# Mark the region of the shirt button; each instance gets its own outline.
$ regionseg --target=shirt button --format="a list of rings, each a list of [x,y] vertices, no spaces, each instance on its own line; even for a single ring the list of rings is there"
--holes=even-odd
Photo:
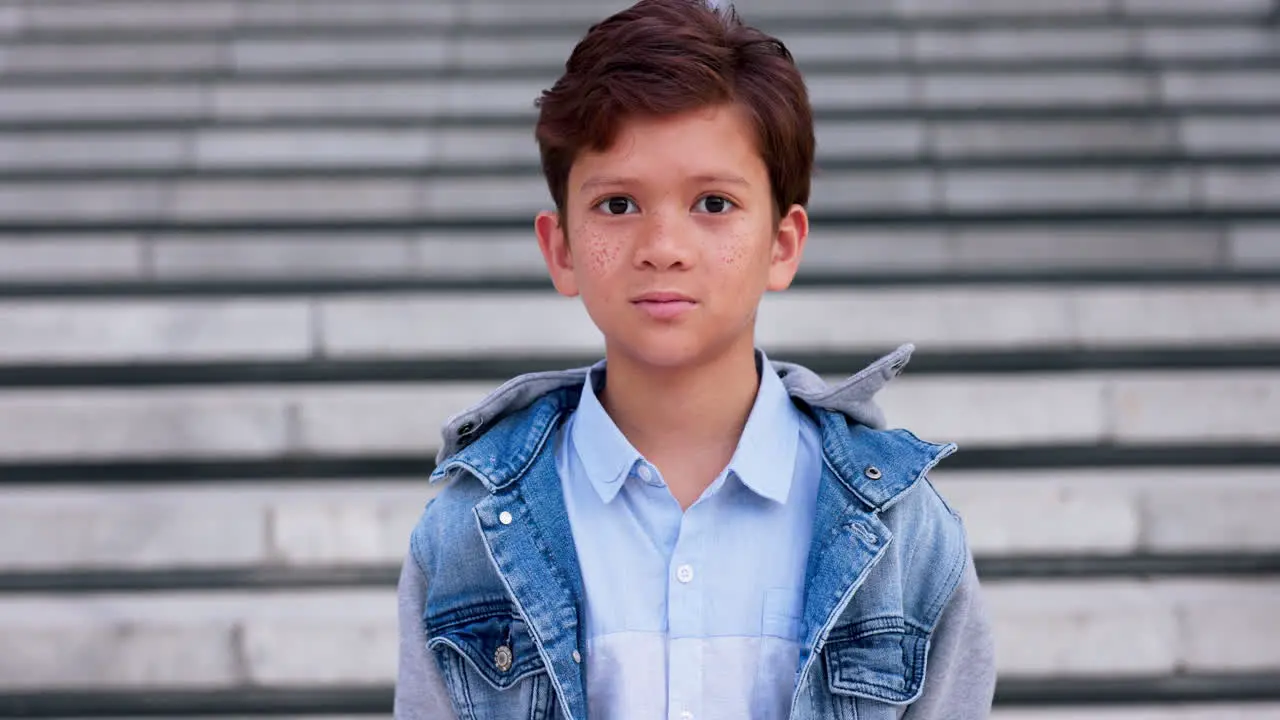
[[[680,566],[677,570],[677,579],[682,583],[688,583],[692,581],[694,576],[694,571],[691,565],[686,564]]]
[[[637,474],[640,479],[646,482],[651,481],[653,475],[651,470],[648,465],[642,464],[637,468]]]
[[[574,650],[572,654],[572,658],[575,663],[581,663],[581,655],[578,650]]]
[[[693,720],[694,716],[692,712],[686,710],[682,712],[680,716],[682,720]]]
[[[510,512],[504,511],[500,513],[499,518],[500,523],[504,525],[509,525],[513,522],[513,518]]]

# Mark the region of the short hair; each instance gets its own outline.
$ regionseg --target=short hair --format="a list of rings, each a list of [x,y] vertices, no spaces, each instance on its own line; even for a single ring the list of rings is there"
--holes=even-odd
[[[661,117],[715,105],[734,104],[742,106],[754,127],[759,152],[767,168],[777,215],[782,216],[793,205],[808,203],[815,148],[812,110],[803,78],[790,52],[781,41],[743,23],[732,8],[709,7],[704,0],[643,0],[591,27],[569,56],[562,77],[535,102],[540,111],[535,134],[540,149],[542,170],[557,210],[564,213],[570,168],[582,150],[605,151],[611,146],[623,121],[634,116]]]

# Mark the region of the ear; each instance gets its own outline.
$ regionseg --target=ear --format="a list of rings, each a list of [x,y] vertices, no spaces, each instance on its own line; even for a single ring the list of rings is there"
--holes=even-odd
[[[809,231],[809,221],[806,210],[801,205],[793,205],[779,222],[774,240],[766,289],[772,291],[780,291],[789,287],[798,269]]]
[[[535,229],[539,246],[555,289],[564,296],[571,297],[579,295],[567,233],[564,229],[559,214],[547,211],[537,213],[535,220]]]

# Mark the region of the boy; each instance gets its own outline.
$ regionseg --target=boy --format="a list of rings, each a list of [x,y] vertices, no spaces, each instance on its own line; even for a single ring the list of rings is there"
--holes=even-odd
[[[447,423],[433,481],[447,481],[414,530],[400,584],[401,651],[395,706],[397,718],[846,719],[976,720],[988,715],[995,682],[991,640],[962,526],[923,476],[955,447],[929,444],[904,431],[886,431],[870,396],[900,371],[911,350],[908,345],[833,388],[802,367],[769,361],[754,345],[754,320],[762,293],[789,287],[808,235],[807,201],[814,150],[813,120],[804,84],[784,45],[699,0],[645,0],[593,27],[573,52],[559,81],[542,96],[536,134],[556,211],[538,214],[534,228],[554,285],[565,296],[579,296],[605,339],[605,360],[588,369],[519,376]]]

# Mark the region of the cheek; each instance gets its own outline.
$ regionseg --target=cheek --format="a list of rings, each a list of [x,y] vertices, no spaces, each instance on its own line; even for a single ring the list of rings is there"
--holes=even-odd
[[[727,242],[723,244],[719,255],[719,262],[727,269],[733,270],[741,267],[748,261],[749,255],[748,251],[750,238],[747,233],[736,233],[726,238]]]
[[[576,234],[578,241],[575,251],[578,265],[589,274],[594,276],[607,275],[617,268],[621,258],[621,246],[615,239],[611,239],[598,229],[587,225],[579,228]]]
[[[721,236],[715,257],[722,269],[736,274],[749,273],[752,267],[768,264],[771,247],[768,237],[761,239],[762,231],[747,222],[726,230]]]

